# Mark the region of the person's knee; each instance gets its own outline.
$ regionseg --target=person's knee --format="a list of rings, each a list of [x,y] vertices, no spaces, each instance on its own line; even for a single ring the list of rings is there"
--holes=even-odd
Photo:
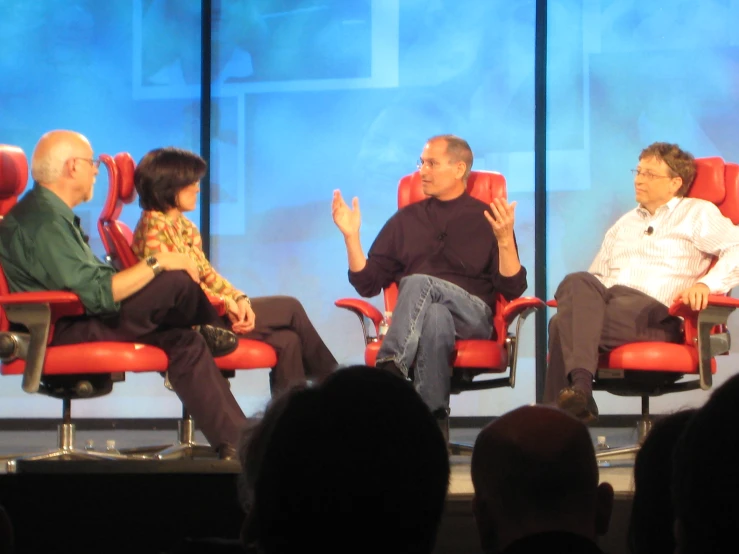
[[[592,274],[586,271],[581,271],[577,272],[574,272],[567,275],[565,277],[560,284],[560,288],[564,285],[568,285],[570,286],[576,283],[580,283],[585,281],[589,281],[593,278]]]
[[[424,286],[428,284],[431,278],[427,275],[419,274],[414,274],[401,278],[399,285],[399,292],[405,290],[419,288]]]

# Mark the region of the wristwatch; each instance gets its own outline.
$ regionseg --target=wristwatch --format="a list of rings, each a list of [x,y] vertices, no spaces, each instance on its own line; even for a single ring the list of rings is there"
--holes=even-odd
[[[155,276],[159,275],[160,273],[164,271],[156,257],[152,255],[145,259],[146,264],[153,270]]]
[[[242,294],[238,296],[233,300],[237,303],[242,299],[244,299],[247,303],[247,304],[251,305],[251,302],[249,298],[246,294]]]

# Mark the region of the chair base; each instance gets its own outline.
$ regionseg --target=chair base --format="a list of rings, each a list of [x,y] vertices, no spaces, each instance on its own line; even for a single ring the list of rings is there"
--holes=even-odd
[[[650,417],[649,411],[648,396],[646,400],[642,399],[642,416],[637,425],[638,437],[638,444],[615,448],[596,449],[596,458],[599,460],[606,460],[610,458],[626,455],[635,454],[639,451],[648,434],[651,430],[653,422]]]
[[[82,449],[78,449],[74,446],[75,436],[75,425],[71,423],[63,423],[58,426],[57,435],[57,448],[49,451],[36,454],[32,454],[9,457],[2,457],[6,462],[6,471],[9,473],[15,473],[17,466],[17,462],[37,461],[52,460],[56,459],[63,460],[134,460],[138,459],[143,460],[148,458],[146,456],[113,452],[106,452],[90,451]]]
[[[195,442],[194,433],[194,422],[191,416],[183,409],[183,417],[178,423],[178,438],[177,443],[166,445],[135,448],[123,450],[127,454],[135,453],[144,455],[152,459],[159,460],[171,460],[188,458],[211,457],[217,457],[216,451],[209,444],[199,444]]]
[[[448,442],[448,450],[451,455],[467,455],[471,456],[473,450],[474,444],[460,443]]]

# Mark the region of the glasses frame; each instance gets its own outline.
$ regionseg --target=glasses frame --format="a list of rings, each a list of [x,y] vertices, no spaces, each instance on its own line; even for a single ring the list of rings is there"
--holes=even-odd
[[[94,169],[98,169],[102,161],[99,157],[97,158],[74,157],[73,157],[72,159],[75,160],[81,160],[89,162]]]
[[[634,178],[640,176],[644,177],[647,181],[651,181],[664,178],[671,179],[676,178],[668,175],[657,175],[648,171],[643,171],[638,168],[630,170]]]

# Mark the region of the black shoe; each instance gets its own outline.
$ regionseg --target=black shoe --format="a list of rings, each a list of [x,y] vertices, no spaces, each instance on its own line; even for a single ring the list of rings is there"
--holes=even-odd
[[[226,329],[209,325],[202,325],[197,329],[204,338],[214,358],[224,356],[236,350],[239,344],[237,336],[232,332]]]
[[[433,413],[443,437],[448,448],[449,445],[449,421],[448,412],[444,409],[436,409]]]
[[[561,390],[556,401],[559,408],[585,423],[593,421],[597,419],[599,414],[597,405],[594,400],[593,396],[587,394],[581,390],[571,387],[567,387]]]
[[[398,367],[394,361],[390,360],[388,361],[384,361],[376,364],[376,368],[387,371],[404,379],[407,380],[407,377],[403,374],[402,370]]]
[[[230,460],[238,460],[238,454],[235,448],[231,444],[225,443],[217,447],[218,456],[219,460],[229,461]]]

